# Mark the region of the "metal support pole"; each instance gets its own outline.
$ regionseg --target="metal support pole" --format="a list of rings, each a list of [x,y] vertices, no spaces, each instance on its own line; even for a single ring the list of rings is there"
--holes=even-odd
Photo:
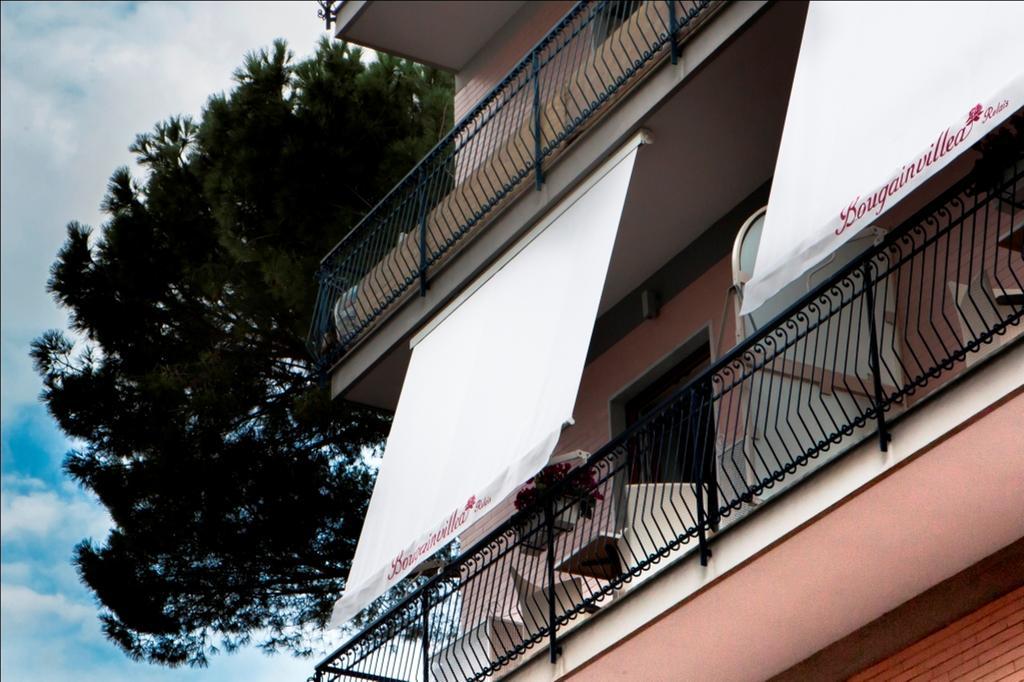
[[[561,652],[561,648],[557,640],[556,625],[555,585],[554,578],[555,567],[554,552],[554,499],[548,499],[545,505],[545,521],[547,529],[547,545],[548,619],[549,658],[551,663],[555,663]]]
[[[429,671],[430,646],[429,631],[429,596],[426,589],[421,596],[422,630],[422,658],[423,682],[429,682],[430,678]]]
[[[697,523],[700,563],[703,566],[707,566],[709,558],[713,555],[708,542],[705,526],[707,522],[707,517],[704,500],[703,474],[699,472],[696,487]],[[703,462],[700,462],[700,468],[703,468]]]
[[[700,563],[703,567],[708,565],[708,561],[712,554],[712,551],[708,543],[705,529],[706,515],[703,498],[704,494],[702,483],[698,483],[696,497],[698,516],[698,538],[700,559]]]
[[[699,399],[696,390],[689,393],[688,423],[691,436],[691,444],[693,455],[693,465],[696,470],[695,475],[695,486],[697,513],[697,525],[700,561],[702,566],[706,566],[712,553],[708,543],[705,526],[707,522],[707,515],[705,507],[704,472],[707,454],[702,446],[704,440],[700,438],[699,413],[696,404]]]
[[[676,34],[678,30],[678,21],[676,15],[676,11],[675,0],[667,0],[669,19],[669,33],[670,53],[671,64],[677,65],[679,52],[676,38]]]
[[[535,50],[532,56],[533,104],[533,115],[535,170],[536,189],[540,190],[543,183],[543,178],[541,154],[541,117],[539,71],[540,67],[539,62],[539,51]]]
[[[705,460],[702,470],[702,477],[707,474],[706,488],[710,530],[716,532],[720,529],[720,523],[717,469],[715,442],[716,433],[714,420],[713,391],[710,382],[701,384],[701,440],[703,456]]]
[[[425,171],[421,169],[418,182],[419,206],[419,289],[421,297],[425,296],[428,288],[426,272],[427,268],[426,259],[426,231],[427,223]]]
[[[873,381],[874,401],[879,439],[879,445],[882,452],[887,451],[888,444],[891,440],[891,434],[888,429],[882,404],[883,398],[877,328],[876,329],[873,272],[872,264],[868,260],[863,267],[863,272],[869,333],[869,364],[872,374]]]

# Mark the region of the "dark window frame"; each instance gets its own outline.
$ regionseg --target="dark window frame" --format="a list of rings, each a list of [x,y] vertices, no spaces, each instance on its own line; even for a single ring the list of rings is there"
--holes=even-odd
[[[716,434],[713,407],[708,390],[696,390],[682,395],[678,399],[689,404],[672,414],[685,415],[669,420],[661,418],[654,420],[637,438],[638,453],[632,459],[629,482],[633,484],[660,483],[696,483],[701,481],[713,488],[716,484],[715,440]],[[626,428],[642,419],[708,367],[711,361],[711,339],[706,339],[624,403],[625,423]],[[703,471],[699,470],[699,463],[703,463]]]

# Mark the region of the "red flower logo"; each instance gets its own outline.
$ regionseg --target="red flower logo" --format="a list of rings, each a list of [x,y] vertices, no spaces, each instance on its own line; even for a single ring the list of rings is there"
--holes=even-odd
[[[968,114],[966,123],[968,124],[979,121],[981,117],[983,109],[982,105],[980,103],[971,108]]]
[[[472,510],[476,503],[476,498],[473,494],[467,501],[465,505],[464,510]]]

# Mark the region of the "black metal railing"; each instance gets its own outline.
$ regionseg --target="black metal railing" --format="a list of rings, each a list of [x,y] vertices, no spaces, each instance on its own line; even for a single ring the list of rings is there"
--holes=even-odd
[[[319,8],[317,12],[317,17],[323,21],[325,25],[325,30],[330,30],[336,22],[339,11],[344,4],[346,0],[316,0]]]
[[[319,289],[307,344],[321,371],[330,367],[360,335],[392,305],[414,287],[425,294],[429,275],[466,235],[476,230],[533,175],[538,188],[543,181],[543,165],[645,70],[666,54],[675,60],[679,41],[709,13],[711,0],[672,0],[668,2],[604,1],[578,3],[474,109],[464,117],[444,139],[342,239],[323,260],[317,274]]]
[[[707,561],[715,533],[756,510],[757,506],[855,445],[878,434],[882,449],[888,444],[888,419],[910,408],[1021,332],[1024,309],[1024,158],[987,191],[971,185],[970,178],[953,187],[777,317],[550,488],[537,503],[516,513],[410,596],[318,665],[315,680],[478,680],[515,663],[533,647],[547,645],[552,661],[559,651],[558,638],[574,619],[589,617],[606,601],[693,548]]]

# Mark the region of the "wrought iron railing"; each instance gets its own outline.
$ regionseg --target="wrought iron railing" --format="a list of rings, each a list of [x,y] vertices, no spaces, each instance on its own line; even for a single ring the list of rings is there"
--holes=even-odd
[[[849,448],[877,434],[883,450],[887,445],[888,419],[913,406],[1022,331],[1024,271],[1024,160],[1020,159],[988,192],[963,180],[789,308],[554,485],[538,503],[515,514],[406,599],[316,666],[317,682],[348,680],[478,680],[517,663],[533,647],[547,644],[552,661],[558,652],[558,637],[577,620],[588,618],[607,601],[693,548],[706,561],[716,533]]]
[[[417,288],[423,295],[430,275],[466,236],[474,232],[534,176],[538,188],[543,180],[543,167],[646,70],[663,57],[677,58],[678,42],[710,13],[711,0],[634,1],[606,0],[578,3],[444,139],[341,240],[323,260],[317,274],[319,289],[307,343],[321,371],[330,367],[389,307]]]
[[[330,30],[337,19],[338,14],[341,8],[344,4],[346,0],[316,0],[319,7],[317,14],[318,18],[324,21],[325,25],[325,30]]]

